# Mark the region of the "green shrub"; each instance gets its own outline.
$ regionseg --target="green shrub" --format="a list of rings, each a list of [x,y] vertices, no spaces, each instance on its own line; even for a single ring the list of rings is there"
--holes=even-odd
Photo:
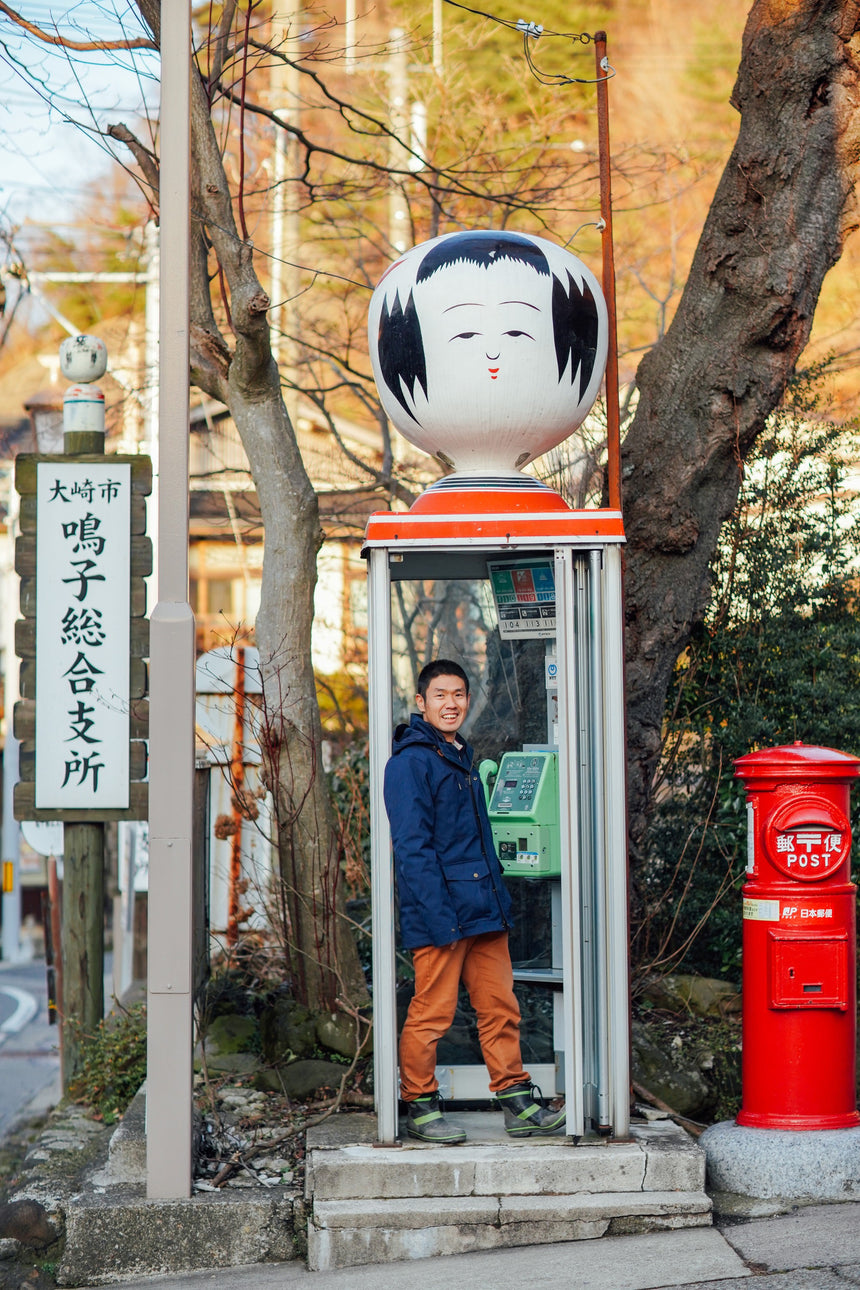
[[[146,1077],[146,1006],[138,1004],[111,1015],[101,1023],[95,1035],[85,1036],[83,1040],[81,1069],[70,1083],[69,1093],[74,1100],[87,1106],[107,1124],[115,1122],[123,1113]]]
[[[774,415],[747,464],[737,509],[724,527],[713,568],[714,592],[706,617],[677,664],[664,727],[664,748],[645,862],[635,875],[634,959],[641,972],[695,971],[705,975],[739,979],[741,926],[739,892],[744,879],[747,842],[746,794],[734,775],[733,759],[757,749],[800,741],[860,754],[860,624],[856,612],[859,537],[855,495],[844,488],[847,468],[857,455],[857,424],[837,424],[822,418],[818,405],[819,372],[791,387],[784,406]],[[860,794],[853,793],[855,839]]]

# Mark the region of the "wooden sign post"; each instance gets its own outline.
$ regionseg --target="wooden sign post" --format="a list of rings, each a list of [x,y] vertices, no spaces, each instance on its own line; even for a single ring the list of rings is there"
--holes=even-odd
[[[64,454],[21,454],[16,461],[15,486],[21,497],[21,534],[16,546],[16,569],[21,578],[21,617],[16,625],[16,651],[21,659],[21,698],[14,711],[14,733],[21,742],[20,775],[13,799],[18,820],[63,820],[65,828],[62,935],[63,1013],[61,1020],[64,1092],[80,1066],[83,1041],[94,1034],[104,1015],[104,829],[107,821],[147,818],[146,768],[148,624],[144,578],[152,571],[151,541],[145,536],[145,499],[152,486],[151,460],[142,456],[104,455],[104,396],[90,381],[78,381],[64,399]],[[77,337],[60,348],[64,374],[76,377],[94,353],[105,361],[95,365],[91,376],[101,376],[107,359],[103,344],[90,337]]]

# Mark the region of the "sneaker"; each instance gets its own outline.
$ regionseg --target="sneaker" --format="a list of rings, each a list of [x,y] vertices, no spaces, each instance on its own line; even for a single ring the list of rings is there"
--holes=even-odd
[[[422,1096],[406,1104],[407,1114],[407,1133],[409,1137],[426,1142],[444,1145],[456,1145],[465,1142],[467,1135],[463,1129],[455,1127],[445,1119],[441,1107],[441,1100],[437,1093]]]
[[[516,1137],[550,1134],[565,1126],[566,1112],[564,1106],[557,1110],[544,1107],[539,1088],[530,1083],[521,1083],[497,1093],[496,1097],[503,1109],[505,1128],[508,1135]]]

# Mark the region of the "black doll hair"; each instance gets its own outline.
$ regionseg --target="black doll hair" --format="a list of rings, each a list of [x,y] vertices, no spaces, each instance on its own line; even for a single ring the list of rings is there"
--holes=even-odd
[[[599,327],[597,306],[587,282],[580,284],[565,270],[566,282],[552,273],[552,319],[559,383],[569,365],[571,387],[579,379],[574,399],[578,402],[590,380],[595,364]],[[416,424],[420,424],[407,402],[403,387],[413,399],[416,381],[427,397],[426,364],[422,334],[411,289],[404,307],[396,290],[390,308],[387,297],[383,299],[378,332],[378,354],[382,376],[387,387]],[[440,269],[461,264],[471,264],[486,268],[504,259],[531,266],[539,275],[550,277],[550,269],[543,250],[527,238],[508,232],[465,232],[443,240],[430,249],[419,264],[415,285],[428,279]]]

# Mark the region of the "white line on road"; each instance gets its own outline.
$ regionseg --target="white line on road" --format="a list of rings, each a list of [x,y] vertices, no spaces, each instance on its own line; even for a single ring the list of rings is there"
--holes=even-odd
[[[31,1020],[38,1010],[38,1000],[30,993],[11,986],[0,986],[0,992],[12,998],[16,1004],[15,1011],[4,1022],[0,1023],[0,1031],[6,1034],[17,1033]]]

